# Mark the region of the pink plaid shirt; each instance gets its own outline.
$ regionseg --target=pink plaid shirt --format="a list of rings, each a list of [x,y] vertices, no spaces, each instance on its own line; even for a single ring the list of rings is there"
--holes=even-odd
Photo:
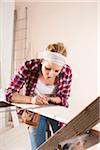
[[[33,60],[26,61],[24,65],[20,68],[19,72],[16,74],[14,78],[11,82],[11,83],[6,92],[6,100],[10,102],[11,97],[14,92],[18,92],[18,94],[23,87],[24,84],[26,88],[25,95],[30,96],[34,96],[34,93],[38,78],[40,70],[41,70],[41,59],[31,59]],[[52,96],[57,96],[61,98],[61,105],[67,107],[68,107],[68,99],[70,95],[70,90],[72,78],[72,73],[71,68],[67,65],[65,64],[62,69],[57,78],[56,90],[55,95]]]

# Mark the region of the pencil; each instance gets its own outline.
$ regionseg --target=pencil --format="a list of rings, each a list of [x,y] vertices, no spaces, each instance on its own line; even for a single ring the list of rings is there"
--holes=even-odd
[[[43,97],[40,92],[36,89],[35,88],[36,93],[41,97]]]

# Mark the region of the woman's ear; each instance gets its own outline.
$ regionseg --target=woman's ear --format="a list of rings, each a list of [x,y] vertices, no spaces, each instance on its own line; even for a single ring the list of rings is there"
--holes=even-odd
[[[44,60],[42,58],[41,64],[43,64]]]
[[[42,58],[41,64],[43,65],[45,62],[44,58],[43,60]]]

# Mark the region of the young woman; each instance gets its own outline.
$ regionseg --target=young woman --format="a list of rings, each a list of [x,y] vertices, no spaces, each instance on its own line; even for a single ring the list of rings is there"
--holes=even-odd
[[[41,105],[45,104],[49,105],[49,102],[67,107],[68,107],[68,99],[70,95],[70,90],[72,78],[72,72],[70,66],[69,67],[66,63],[67,50],[64,46],[64,44],[59,42],[59,43],[50,44],[42,54],[41,53],[40,59],[33,59],[29,61],[26,61],[25,64],[21,67],[19,71],[11,82],[10,86],[8,88],[6,93],[6,97],[7,101],[15,103],[28,103]],[[35,128],[31,126],[29,128],[29,132],[32,148],[32,150],[36,150],[44,141],[45,143],[46,123],[48,120],[51,125],[54,133],[55,132],[61,127],[58,122],[52,119],[45,117],[41,115],[40,118],[39,123],[37,128]],[[24,95],[21,94],[20,91],[23,87],[24,84],[26,88],[26,91]],[[39,91],[40,92],[42,96],[38,95],[37,91]]]

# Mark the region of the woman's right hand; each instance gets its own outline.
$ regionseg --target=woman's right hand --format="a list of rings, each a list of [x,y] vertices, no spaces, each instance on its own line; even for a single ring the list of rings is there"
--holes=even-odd
[[[37,95],[37,96],[32,97],[31,102],[32,104],[39,105],[48,105],[49,104],[46,96],[41,96]]]

